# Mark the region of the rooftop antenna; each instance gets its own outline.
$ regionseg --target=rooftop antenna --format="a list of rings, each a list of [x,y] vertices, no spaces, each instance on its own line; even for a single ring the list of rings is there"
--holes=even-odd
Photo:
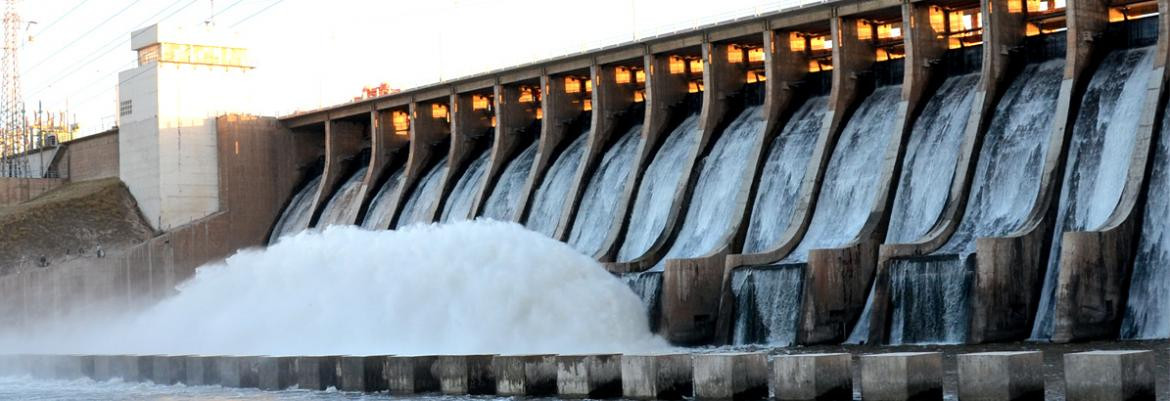
[[[215,15],[214,0],[209,0],[209,11],[208,18],[204,21],[205,25],[209,26],[213,24],[213,19]]]

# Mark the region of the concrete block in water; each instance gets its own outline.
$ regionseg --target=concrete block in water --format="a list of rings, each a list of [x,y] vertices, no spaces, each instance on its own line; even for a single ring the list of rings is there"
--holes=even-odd
[[[692,396],[693,392],[693,362],[690,354],[630,355],[622,355],[621,362],[621,379],[624,397],[631,399],[651,399],[674,400]]]
[[[338,363],[339,369],[338,379],[339,389],[345,391],[376,392],[386,390],[386,381],[383,373],[384,361],[388,356],[341,356]]]
[[[140,381],[139,370],[138,364],[139,360],[138,356],[130,355],[117,355],[112,357],[110,373],[111,378],[120,378],[125,382],[136,382]]]
[[[437,362],[438,356],[391,356],[384,359],[384,366],[383,370],[389,392],[393,394],[413,394],[439,391],[439,383],[434,366]]]
[[[563,397],[580,398],[613,398],[620,397],[622,392],[621,377],[621,356],[617,354],[602,354],[600,355],[563,355],[557,356],[557,384],[558,394]]]
[[[491,395],[496,394],[496,380],[492,364],[494,355],[455,355],[453,356],[439,356],[434,366],[434,375],[438,378],[440,390],[443,394],[460,395],[464,394],[475,395]]]
[[[186,361],[184,356],[151,356],[152,373],[151,376],[153,382],[157,384],[168,385],[172,385],[180,382],[186,379]]]
[[[768,398],[768,371],[766,353],[720,353],[695,355],[693,362],[694,397],[701,400],[758,400]]]
[[[959,381],[958,398],[964,401],[1044,401],[1043,354],[1038,351],[1020,351],[1018,352],[993,352],[962,354],[957,357]]]
[[[50,366],[52,378],[63,380],[73,380],[85,377],[84,373],[83,360],[81,355],[51,355],[47,357]]]
[[[135,356],[137,369],[137,377],[139,382],[154,382],[154,377],[153,364],[155,355],[142,355],[140,356]]]
[[[259,383],[259,358],[254,356],[218,356],[213,358],[216,360],[216,368],[219,374],[220,383],[223,387],[236,388],[257,388]]]
[[[851,400],[853,395],[852,370],[852,356],[847,353],[829,353],[825,354],[778,355],[773,361],[772,376],[776,399],[786,401],[837,400]]]
[[[215,385],[220,384],[216,361],[215,357],[203,356],[184,356],[182,359],[185,366],[185,378],[182,382],[188,386],[207,385]]]
[[[294,362],[295,368],[296,384],[300,389],[313,390],[325,390],[331,387],[338,388],[338,356],[301,356],[296,358]]]
[[[295,384],[295,377],[294,373],[295,365],[295,357],[281,357],[265,356],[258,358],[258,388],[264,390],[282,390],[291,387]]]
[[[861,366],[861,381],[862,398],[868,401],[943,400],[943,383],[942,354],[937,352],[902,352],[895,353],[864,355],[860,358]]]
[[[557,370],[556,357],[552,355],[501,355],[493,358],[492,365],[496,380],[496,394],[504,396],[542,396],[555,394],[557,390]]]
[[[1129,351],[1095,351],[1064,354],[1064,365],[1067,401],[1118,401],[1155,400],[1154,360],[1155,355],[1152,351],[1133,350]]]
[[[115,366],[117,356],[111,355],[93,355],[93,366],[92,373],[89,377],[94,380],[100,382],[107,381],[114,378]]]

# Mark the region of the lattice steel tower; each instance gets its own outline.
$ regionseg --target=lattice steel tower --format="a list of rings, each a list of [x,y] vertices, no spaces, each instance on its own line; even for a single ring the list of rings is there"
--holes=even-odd
[[[0,143],[3,147],[0,151],[0,176],[23,176],[29,173],[27,159],[13,157],[27,151],[31,146],[24,117],[24,107],[18,62],[18,53],[22,40],[21,33],[22,21],[18,11],[19,0],[6,0],[3,20],[4,36],[4,52],[0,65],[1,70],[0,75]]]

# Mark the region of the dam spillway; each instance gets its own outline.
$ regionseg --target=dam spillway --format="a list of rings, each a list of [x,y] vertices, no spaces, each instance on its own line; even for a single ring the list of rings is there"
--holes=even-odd
[[[274,244],[356,223],[367,229],[407,232],[411,226],[489,219],[511,222],[565,243],[608,269],[640,297],[649,326],[677,345],[761,344],[767,347],[853,342],[879,344],[995,342],[1047,337],[1044,326],[1069,328],[1051,341],[1168,337],[1165,314],[1162,229],[1157,225],[1165,205],[1163,138],[1165,55],[1155,47],[1119,45],[1108,32],[1139,25],[1159,31],[1149,8],[1105,3],[1106,15],[1066,19],[1064,10],[1022,9],[984,18],[987,5],[951,1],[902,3],[876,0],[848,0],[699,29],[561,59],[507,69],[285,117],[255,129],[278,139],[231,133],[242,122],[226,123],[221,144],[225,204],[237,210],[208,220],[218,225],[171,235],[132,257],[145,263],[170,263],[164,252],[190,252],[184,241],[223,239],[224,248]],[[147,285],[128,280],[131,291],[165,294],[199,265],[151,272]],[[272,171],[245,182],[243,164],[259,153],[274,161]],[[1111,271],[1100,295],[1084,289],[1104,271]],[[272,151],[249,153],[249,141],[272,141]],[[516,242],[498,245],[501,254],[530,244]],[[1096,297],[1118,309],[1097,314]],[[972,61],[966,68],[951,68],[956,57]],[[248,219],[235,214],[257,200]],[[1076,329],[1100,320],[1100,332]],[[222,232],[249,229],[239,240]]]

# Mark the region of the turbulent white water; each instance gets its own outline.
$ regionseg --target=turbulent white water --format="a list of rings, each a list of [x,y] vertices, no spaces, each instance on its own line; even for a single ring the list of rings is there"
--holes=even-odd
[[[470,214],[478,191],[482,186],[483,177],[486,172],[491,152],[486,150],[481,156],[472,161],[454,187],[445,205],[440,222],[449,222],[467,220]]]
[[[914,124],[908,141],[885,241],[887,243],[907,243],[923,238],[938,220],[948,199],[968,120],[972,111],[972,105],[980,75],[976,73],[947,78],[927,103]]]
[[[532,199],[533,204],[530,210],[526,223],[529,229],[551,236],[555,235],[558,226],[574,179],[585,150],[586,139],[590,136],[590,131],[586,130],[571,142],[567,146],[549,168],[547,173]]]
[[[664,140],[643,176],[637,193],[624,242],[618,253],[618,261],[630,261],[646,253],[662,233],[677,190],[684,182],[686,171],[680,167],[686,165],[686,158],[693,153],[699,142],[701,133],[698,128],[698,113],[689,116],[674,129]]]
[[[642,124],[637,124],[629,129],[604,155],[599,165],[592,175],[581,200],[568,242],[579,251],[587,255],[596,255],[600,252],[607,235],[617,217],[617,203],[630,172],[641,141]]]
[[[775,346],[787,346],[795,343],[799,322],[803,284],[804,265],[791,264],[764,268],[750,268],[736,269],[732,274],[731,290],[735,301],[734,320],[732,330],[732,343],[737,345],[748,344],[767,344]]]
[[[392,208],[399,188],[402,183],[404,172],[402,168],[394,171],[382,186],[371,202],[368,210],[361,225],[363,228],[370,229],[390,227],[392,216]]]
[[[653,331],[656,331],[660,311],[661,291],[663,277],[661,272],[655,271],[646,271],[648,272],[630,273],[622,274],[620,278],[633,292],[639,299],[643,308],[643,315],[649,319],[649,324],[648,328]]]
[[[1134,263],[1127,304],[1121,327],[1121,337],[1127,339],[1161,339],[1170,338],[1170,223],[1170,171],[1170,106],[1165,110],[1158,141],[1154,152],[1140,239]]]
[[[437,354],[650,352],[665,347],[665,342],[649,333],[647,318],[638,299],[623,282],[605,271],[597,262],[565,245],[513,223],[480,220],[441,225],[418,225],[395,231],[370,231],[352,227],[333,227],[292,236],[267,249],[243,250],[220,264],[201,267],[192,279],[180,285],[178,294],[131,318],[71,324],[44,331],[0,335],[0,352],[275,355],[386,354],[411,355]]]
[[[746,190],[744,176],[748,173],[747,158],[762,135],[766,123],[760,106],[752,106],[743,110],[716,141],[707,155],[697,167],[700,171],[683,223],[674,242],[663,259],[690,258],[706,255],[722,245],[717,241],[727,239],[738,203],[736,198],[740,192]]]
[[[1064,232],[1093,230],[1106,223],[1120,199],[1127,177],[1155,51],[1152,47],[1113,51],[1107,55],[1089,83],[1082,100],[1069,147],[1058,212],[1043,290],[1033,330],[1033,337],[1043,339],[1051,337],[1053,304],[1060,268],[1061,239]]]
[[[974,251],[975,238],[1004,235],[1015,230],[1024,223],[1037,195],[1053,116],[1063,74],[1064,60],[1054,60],[1027,66],[1013,82],[1000,100],[982,146],[966,211],[958,229],[941,249],[928,257],[899,261],[890,269],[891,314],[899,319],[891,321],[891,333],[900,330],[897,336],[891,335],[891,343],[915,342],[930,343],[953,342],[965,337],[969,318],[967,291],[973,277],[968,255]]]
[[[514,221],[518,202],[535,159],[538,143],[533,142],[510,162],[501,174],[484,206],[482,216],[503,221]]]
[[[785,263],[806,262],[808,251],[814,249],[841,247],[856,238],[872,211],[881,175],[881,166],[890,140],[895,137],[894,118],[890,118],[901,98],[901,85],[892,85],[878,88],[862,102],[840,135],[826,170],[813,217],[801,242],[785,259]]]
[[[342,186],[331,198],[323,210],[315,227],[320,228],[336,225],[349,225],[354,224],[360,209],[362,200],[359,196],[361,184],[365,177],[368,168],[363,167],[348,178]]]
[[[449,166],[445,157],[420,180],[402,208],[396,227],[400,229],[418,223],[432,223],[432,213],[440,195],[440,187]]]
[[[795,209],[796,198],[799,193],[818,136],[821,130],[828,103],[828,96],[819,96],[807,100],[789,120],[779,135],[773,140],[764,166],[762,171],[744,247],[744,253],[762,252],[774,246],[788,226]]]
[[[322,179],[321,176],[317,176],[306,184],[293,198],[289,204],[282,213],[273,230],[268,241],[270,245],[275,243],[281,238],[304,230],[308,228],[312,215],[311,207],[318,188],[321,184]]]

